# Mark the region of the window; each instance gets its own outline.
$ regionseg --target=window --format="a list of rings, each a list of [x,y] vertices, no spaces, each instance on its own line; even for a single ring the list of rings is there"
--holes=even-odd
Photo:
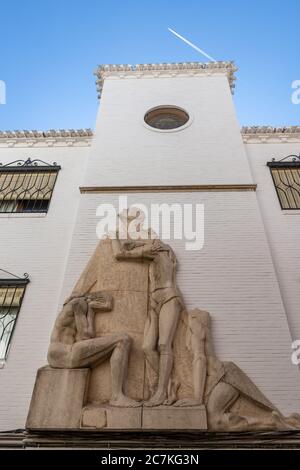
[[[291,155],[277,162],[273,158],[273,161],[267,164],[270,168],[271,174],[281,207],[281,209],[290,210],[300,209],[300,158],[296,155]]]
[[[169,106],[163,106],[154,108],[147,112],[144,118],[145,122],[151,127],[162,130],[167,130],[176,129],[186,124],[189,120],[189,115],[182,109],[177,107]]]
[[[39,160],[28,160],[24,161],[20,160],[9,164],[0,166],[0,213],[47,213],[58,173],[61,167],[55,164],[51,165]]]
[[[24,295],[27,283],[29,282],[28,275],[24,275],[24,279],[19,278],[13,279],[0,279],[0,361],[6,360],[8,353],[10,344]]]

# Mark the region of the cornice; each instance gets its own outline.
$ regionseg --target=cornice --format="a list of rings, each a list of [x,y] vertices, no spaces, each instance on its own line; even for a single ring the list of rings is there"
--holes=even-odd
[[[0,131],[0,148],[3,147],[60,147],[67,146],[71,147],[76,146],[82,147],[83,146],[90,146],[91,140],[93,133],[91,129],[82,129],[76,130],[70,129],[54,130],[52,129],[47,131],[40,131],[34,130],[30,131],[26,130],[6,131]]]
[[[256,184],[249,183],[251,184],[220,184],[198,185],[155,185],[133,186],[112,186],[84,187],[80,187],[80,192],[84,194],[89,193],[104,193],[137,192],[198,192],[215,192],[222,191],[220,192],[248,191],[256,191]]]
[[[4,131],[0,131],[0,148],[7,147],[62,147],[66,146],[73,147],[81,147],[90,146],[93,135],[92,129],[80,129],[76,130],[72,129],[53,130],[46,131],[28,130]],[[263,126],[246,126],[241,129],[243,141],[248,144],[255,143],[273,143],[300,142],[300,126],[279,127]]]
[[[300,141],[300,126],[273,127],[271,126],[246,126],[241,129],[242,136],[245,143],[284,143],[288,142],[291,143]]]
[[[100,99],[104,81],[107,78],[139,78],[143,77],[152,78],[164,77],[193,76],[197,75],[226,74],[229,82],[232,94],[235,86],[234,82],[236,78],[234,74],[237,70],[233,62],[229,61],[222,61],[218,62],[201,63],[197,62],[171,63],[143,64],[131,65],[127,64],[113,65],[99,65],[94,73],[97,78],[96,82],[98,95]]]

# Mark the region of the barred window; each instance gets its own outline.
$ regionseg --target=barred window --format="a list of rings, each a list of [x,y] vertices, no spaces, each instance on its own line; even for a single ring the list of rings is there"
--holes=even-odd
[[[0,213],[34,213],[47,213],[50,202],[60,166],[55,164],[49,165],[39,160],[29,160],[15,162],[0,167]]]
[[[273,161],[268,163],[270,169],[274,184],[281,207],[281,209],[290,210],[300,209],[300,160],[299,163],[296,159],[292,159],[294,160],[290,162],[283,161],[277,162]],[[288,156],[296,158],[298,156]]]
[[[28,277],[23,279],[10,280],[0,280],[0,360],[5,360],[8,354],[9,348],[14,330],[24,295],[27,283],[29,282]]]

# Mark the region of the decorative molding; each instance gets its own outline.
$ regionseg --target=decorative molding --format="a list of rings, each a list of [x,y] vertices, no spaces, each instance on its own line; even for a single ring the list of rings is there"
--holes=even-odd
[[[245,143],[262,143],[283,142],[281,143],[290,142],[296,142],[300,141],[300,126],[273,127],[271,126],[246,126],[241,129],[242,136]]]
[[[149,78],[168,77],[187,76],[219,74],[226,74],[229,82],[232,94],[235,86],[234,82],[236,78],[234,74],[238,69],[237,69],[232,61],[221,61],[219,62],[213,62],[205,63],[195,62],[173,63],[142,64],[132,65],[127,64],[113,65],[99,65],[94,73],[97,78],[96,82],[98,97],[100,98],[105,78],[117,77],[118,78],[137,78],[145,77]]]
[[[230,191],[230,192],[237,191],[256,191],[257,184],[215,184],[213,185],[161,185],[129,186],[113,186],[107,187],[103,186],[85,187],[80,187],[80,192],[84,194],[87,193],[108,193],[114,192],[118,193],[123,192],[206,192],[211,191],[215,192],[219,191],[223,192]]]
[[[76,129],[78,130],[70,129],[66,129],[56,130],[52,129],[47,131],[41,131],[33,130],[29,131],[27,130],[5,131],[0,131],[0,138],[43,138],[76,137],[90,137],[94,134],[91,129]]]
[[[92,129],[81,129],[75,130],[73,129],[53,130],[45,131],[28,130],[4,131],[0,131],[0,147],[35,147],[44,146],[49,147],[56,146],[90,146],[93,135]],[[241,134],[245,143],[300,142],[300,126],[273,127],[271,126],[245,126],[241,128]],[[101,73],[102,79],[98,78],[97,83],[101,80],[101,88],[103,85],[104,76],[120,72],[119,68],[125,69],[129,67],[129,73],[133,73],[131,66],[101,66],[95,73],[99,77]],[[218,62],[217,63],[201,64],[188,63],[184,64],[161,64],[163,66],[191,66],[191,68],[183,69],[178,70],[189,70],[193,71],[192,65],[208,65],[208,68],[195,68],[196,72],[200,71],[209,73],[210,66],[224,63]],[[158,67],[160,64],[141,65],[135,67]],[[109,67],[101,72],[102,67]],[[237,70],[233,67],[232,70]],[[214,70],[221,70],[217,68]],[[101,92],[99,87],[99,93]]]
[[[44,146],[48,147],[73,146],[90,146],[93,133],[92,129],[80,129],[76,130],[72,129],[66,129],[56,130],[52,129],[47,131],[27,130],[5,131],[0,131],[0,147],[37,147]]]

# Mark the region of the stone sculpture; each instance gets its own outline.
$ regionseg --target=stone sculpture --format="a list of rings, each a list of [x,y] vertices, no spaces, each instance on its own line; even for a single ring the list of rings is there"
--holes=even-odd
[[[236,364],[220,360],[214,353],[210,331],[210,313],[197,309],[187,312],[176,282],[177,260],[172,248],[161,240],[150,230],[143,229],[143,213],[138,209],[124,210],[119,217],[121,224],[115,236],[101,240],[75,287],[71,296],[66,300],[54,326],[48,353],[49,367],[41,368],[38,373],[27,423],[29,429],[95,428],[121,429],[191,429],[221,431],[244,431],[262,429],[292,429],[300,426],[300,417],[296,414],[285,418]],[[45,389],[53,390],[51,401],[45,397]],[[70,403],[68,390],[72,390],[71,396],[74,404]]]
[[[193,398],[179,400],[174,406],[189,406],[205,404],[207,409],[209,426],[211,430],[232,430],[239,431],[255,429],[290,429],[289,423],[240,368],[232,362],[222,362],[215,356],[210,331],[210,313],[197,309],[188,312],[187,346],[193,353],[193,374],[194,394]],[[229,411],[241,395],[252,401],[257,408],[255,416],[245,416]]]
[[[104,361],[110,357],[111,375],[111,386],[112,390],[110,404],[114,406],[121,406],[130,407],[141,406],[139,403],[124,395],[123,390],[124,381],[127,371],[128,358],[131,344],[131,339],[127,334],[123,333],[96,337],[95,334],[94,322],[95,312],[106,312],[111,310],[112,306],[112,298],[109,294],[101,292],[97,292],[84,295],[73,295],[65,301],[62,311],[57,317],[51,337],[48,353],[48,361],[50,366],[54,368],[70,369],[79,368],[91,368]]]

